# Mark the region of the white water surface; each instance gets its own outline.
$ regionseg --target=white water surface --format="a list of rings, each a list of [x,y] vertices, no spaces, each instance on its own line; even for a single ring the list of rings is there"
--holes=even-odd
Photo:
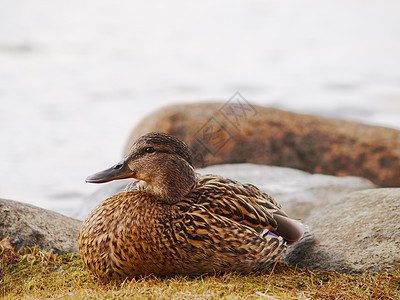
[[[188,1],[170,0],[130,1],[90,0],[84,1],[14,0],[0,2],[0,197],[30,203],[71,215],[83,197],[92,193],[97,186],[85,184],[84,177],[120,161],[123,146],[131,129],[150,112],[170,104],[213,100],[226,101],[238,90],[251,103],[294,111],[400,128],[400,0],[334,0],[260,1],[253,0],[225,1]]]

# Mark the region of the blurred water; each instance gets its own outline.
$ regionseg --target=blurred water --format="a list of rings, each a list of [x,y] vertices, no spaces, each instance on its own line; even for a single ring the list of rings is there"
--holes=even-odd
[[[236,90],[253,103],[304,112],[400,128],[400,2],[395,0],[374,1],[370,0],[284,1],[216,1],[186,2],[177,0],[123,1],[98,0],[57,2],[48,0],[28,0],[0,1],[0,169],[0,197],[22,201],[70,214],[84,195],[91,193],[97,187],[83,183],[86,175],[113,164],[120,159],[124,142],[131,128],[148,113],[167,104],[211,100],[227,101]]]

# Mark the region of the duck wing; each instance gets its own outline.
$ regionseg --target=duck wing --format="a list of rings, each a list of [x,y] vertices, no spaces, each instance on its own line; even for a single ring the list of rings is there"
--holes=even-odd
[[[251,184],[242,184],[233,180],[214,175],[204,175],[199,177],[197,184],[192,193],[188,195],[187,200],[203,207],[213,214],[227,218],[240,224],[245,225],[253,229],[258,233],[263,236],[270,231],[282,237],[291,244],[301,239],[305,229],[301,223],[288,217],[281,207],[274,199]]]

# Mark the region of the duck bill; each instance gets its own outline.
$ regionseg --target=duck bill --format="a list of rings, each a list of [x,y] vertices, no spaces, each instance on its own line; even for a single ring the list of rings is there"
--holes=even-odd
[[[134,174],[134,173],[129,167],[126,161],[124,160],[107,169],[94,174],[87,177],[86,180],[87,183],[103,183],[115,180],[121,179],[132,178]]]

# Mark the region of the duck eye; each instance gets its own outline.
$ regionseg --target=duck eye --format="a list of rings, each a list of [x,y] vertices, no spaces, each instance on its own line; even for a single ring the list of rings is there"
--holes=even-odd
[[[152,147],[148,147],[144,150],[148,153],[152,153],[156,150]]]

